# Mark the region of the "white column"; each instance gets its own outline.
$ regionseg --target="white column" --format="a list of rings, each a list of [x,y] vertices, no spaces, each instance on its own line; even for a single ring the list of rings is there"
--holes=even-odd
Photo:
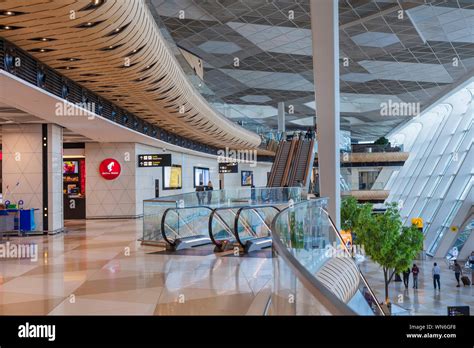
[[[338,1],[330,0],[310,0],[313,52],[313,61],[316,101],[318,137],[318,149],[319,175],[321,196],[329,198],[329,213],[337,227],[340,228],[340,164],[339,141],[340,122],[339,97],[339,44]]]
[[[278,124],[278,132],[285,132],[286,129],[285,124],[285,106],[284,102],[279,102],[278,105],[278,120],[277,118]]]
[[[46,125],[46,140],[43,136],[43,124],[22,124],[18,125],[2,125],[2,149],[3,153],[2,168],[2,179],[3,199],[16,204],[21,200],[24,202],[23,206],[26,210],[32,208],[39,209],[35,214],[36,231],[43,231],[56,232],[63,229],[62,151],[62,128],[53,124]],[[46,155],[47,163],[43,166],[43,148],[46,148]],[[46,217],[48,222],[46,229],[43,222]],[[45,187],[48,195],[42,195]],[[45,181],[42,173],[47,173]]]

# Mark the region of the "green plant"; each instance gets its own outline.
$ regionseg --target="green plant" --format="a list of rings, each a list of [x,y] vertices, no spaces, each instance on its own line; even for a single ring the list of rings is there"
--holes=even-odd
[[[352,231],[356,224],[361,207],[358,203],[356,198],[350,196],[344,198],[341,203],[341,228],[344,230],[350,230]]]
[[[384,137],[381,137],[377,139],[374,143],[376,145],[387,145],[389,144],[389,140],[388,139]]]
[[[382,266],[384,275],[385,289],[385,302],[389,304],[389,285],[395,275],[409,268],[413,260],[423,248],[423,235],[416,226],[407,227],[403,225],[398,208],[396,203],[387,204],[387,210],[382,214],[373,214],[371,205],[367,205],[360,207],[355,229],[359,243],[363,246],[366,253],[372,260]]]

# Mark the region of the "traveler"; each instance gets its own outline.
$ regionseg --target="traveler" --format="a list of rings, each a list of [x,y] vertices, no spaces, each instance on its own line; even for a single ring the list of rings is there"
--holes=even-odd
[[[203,182],[201,182],[200,181],[199,186],[196,187],[196,194],[198,201],[198,205],[202,205],[203,203],[204,195],[203,197],[204,192],[205,188],[204,190]]]
[[[418,276],[420,271],[416,264],[413,264],[412,270],[411,270],[413,277],[413,287],[414,289],[418,289]]]
[[[286,202],[288,201],[289,197],[289,189],[287,184],[285,184],[283,188],[283,201]]]
[[[453,268],[455,276],[457,283],[456,287],[460,287],[460,278],[462,274],[462,269],[460,265],[457,261],[458,260],[454,260],[454,263]]]
[[[213,185],[211,181],[209,181],[207,187],[205,189],[207,192],[207,204],[209,205],[211,204],[213,189]]]
[[[256,192],[254,184],[252,184],[251,187],[251,201],[253,201],[253,203],[256,199]]]
[[[435,261],[432,271],[433,281],[434,288],[436,291],[436,286],[438,286],[438,290],[440,290],[440,276],[441,270]]]
[[[403,275],[403,281],[406,289],[408,289],[409,285],[409,278],[410,272],[411,272],[409,267],[402,273]]]
[[[471,284],[474,284],[474,251],[472,251],[470,257],[468,259],[469,265],[470,270],[471,268]]]

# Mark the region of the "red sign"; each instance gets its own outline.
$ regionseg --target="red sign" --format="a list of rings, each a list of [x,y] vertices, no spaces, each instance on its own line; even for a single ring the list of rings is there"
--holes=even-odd
[[[114,159],[110,158],[106,158],[108,159],[103,160],[100,165],[99,170],[102,177],[107,180],[113,180],[117,178],[120,175],[121,171],[121,167],[118,161]]]

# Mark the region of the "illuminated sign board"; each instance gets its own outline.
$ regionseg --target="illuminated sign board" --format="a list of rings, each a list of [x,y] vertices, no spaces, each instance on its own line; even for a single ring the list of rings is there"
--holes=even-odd
[[[138,167],[164,167],[171,166],[172,161],[171,154],[141,154],[139,155],[138,156]]]
[[[236,162],[233,162],[229,163],[219,163],[219,173],[238,173],[238,163]]]

